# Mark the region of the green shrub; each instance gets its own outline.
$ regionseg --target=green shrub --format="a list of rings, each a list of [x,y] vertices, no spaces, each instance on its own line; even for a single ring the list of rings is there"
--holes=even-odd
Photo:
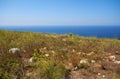
[[[64,79],[66,72],[66,71],[65,67],[61,64],[57,62],[48,60],[47,61],[43,60],[39,62],[38,62],[35,64],[33,65],[37,67],[34,71],[34,73],[36,73],[35,77],[43,79]]]
[[[19,60],[18,60],[16,55],[8,54],[2,54],[2,56],[0,58],[0,79],[13,79],[13,76],[17,76],[18,78],[18,75],[22,75],[20,77],[24,76],[23,75],[23,73],[21,73],[21,69],[24,67],[20,65],[22,65],[22,62],[21,64]]]
[[[71,33],[69,33],[69,36],[72,37],[74,35]]]

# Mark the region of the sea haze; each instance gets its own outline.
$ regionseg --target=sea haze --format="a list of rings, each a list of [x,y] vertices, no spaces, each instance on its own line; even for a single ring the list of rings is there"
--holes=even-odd
[[[50,33],[63,34],[67,34],[71,33],[75,35],[85,36],[89,37],[93,36],[91,37],[106,38],[120,38],[120,26],[29,26],[31,27],[27,26],[23,27],[22,25],[22,27],[18,26],[20,27],[16,26],[18,27],[7,26],[9,27],[5,26],[4,27],[2,26],[1,25],[0,29],[14,31],[24,31],[37,32]]]

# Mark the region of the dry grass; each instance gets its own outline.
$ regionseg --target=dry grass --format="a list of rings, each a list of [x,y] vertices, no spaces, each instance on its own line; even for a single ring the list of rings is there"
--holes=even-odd
[[[25,62],[24,62],[21,60],[25,58],[28,59],[31,57],[35,57],[39,60],[42,59],[42,60],[47,62],[52,67],[54,67],[58,68],[58,71],[56,74],[52,72],[52,71],[51,68],[48,67],[48,68],[49,69],[44,72],[44,67],[42,66],[41,67],[43,70],[40,70],[38,77],[42,77],[39,75],[43,74],[44,76],[43,79],[48,79],[53,78],[53,76],[50,76],[50,74],[54,74],[54,79],[59,79],[61,76],[66,74],[69,72],[62,66],[68,65],[68,63],[72,63],[72,66],[75,67],[77,66],[79,71],[82,68],[79,68],[79,63],[81,59],[88,59],[88,60],[90,67],[85,70],[82,72],[84,75],[84,71],[88,74],[93,73],[92,76],[95,76],[95,74],[93,74],[98,72],[96,71],[92,72],[92,69],[99,69],[97,70],[106,73],[113,72],[117,74],[120,74],[119,68],[120,66],[114,66],[112,62],[110,63],[111,62],[106,63],[106,59],[104,62],[103,60],[108,54],[115,55],[119,55],[120,51],[120,40],[116,39],[97,38],[89,37],[90,38],[87,37],[75,36],[71,34],[67,35],[47,34],[40,33],[24,32],[13,32],[0,30],[0,74],[0,78],[3,79],[11,79],[16,78],[16,77],[21,79],[25,77],[26,67]],[[12,47],[17,47],[21,49],[20,55],[15,54],[11,54],[7,51],[11,48],[14,48]],[[38,61],[37,60],[37,64],[33,63],[28,65],[27,67],[31,67],[33,71],[31,72],[34,73],[35,73],[34,69],[38,69],[38,65],[42,62]],[[95,65],[90,63],[90,60],[95,60],[98,65],[101,65],[99,66]],[[52,64],[53,62],[62,64],[55,66]],[[45,54],[49,54],[49,57],[45,57]],[[47,74],[47,72],[51,72],[52,73]],[[51,77],[46,77],[46,75],[48,75]],[[42,65],[43,65],[47,65],[43,63]],[[59,75],[59,78],[57,76],[55,75]],[[59,69],[63,69],[62,71],[60,70]],[[61,73],[64,71],[64,74]],[[63,77],[60,79],[64,79]],[[15,69],[12,68],[15,67]],[[71,68],[70,71],[72,70]],[[20,71],[22,72],[17,72]],[[91,53],[92,51],[92,55]],[[11,73],[10,71],[11,69]]]

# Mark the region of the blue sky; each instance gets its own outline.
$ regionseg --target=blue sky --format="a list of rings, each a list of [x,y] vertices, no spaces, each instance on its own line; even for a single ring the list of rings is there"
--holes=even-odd
[[[120,0],[0,0],[0,26],[21,26],[38,25],[120,25]]]

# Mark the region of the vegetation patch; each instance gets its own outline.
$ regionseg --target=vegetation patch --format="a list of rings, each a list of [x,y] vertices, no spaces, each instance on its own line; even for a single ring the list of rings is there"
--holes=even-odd
[[[99,38],[91,37],[86,37],[76,36],[72,34],[71,33],[67,35],[61,34],[62,35],[52,34],[35,33],[29,32],[16,32],[6,31],[0,30],[0,79],[75,79],[80,78],[87,79],[91,77],[91,79],[96,79],[94,78],[102,79],[103,77],[106,79],[111,79],[111,78],[115,79],[120,78],[119,76],[120,72],[119,70],[120,64],[120,57],[119,59],[120,51],[120,40],[116,39]],[[114,56],[114,61],[109,58],[109,57]],[[15,52],[16,48],[18,50],[19,48],[19,51]],[[86,59],[84,62],[80,60],[83,60]],[[98,76],[97,73],[101,73]]]

